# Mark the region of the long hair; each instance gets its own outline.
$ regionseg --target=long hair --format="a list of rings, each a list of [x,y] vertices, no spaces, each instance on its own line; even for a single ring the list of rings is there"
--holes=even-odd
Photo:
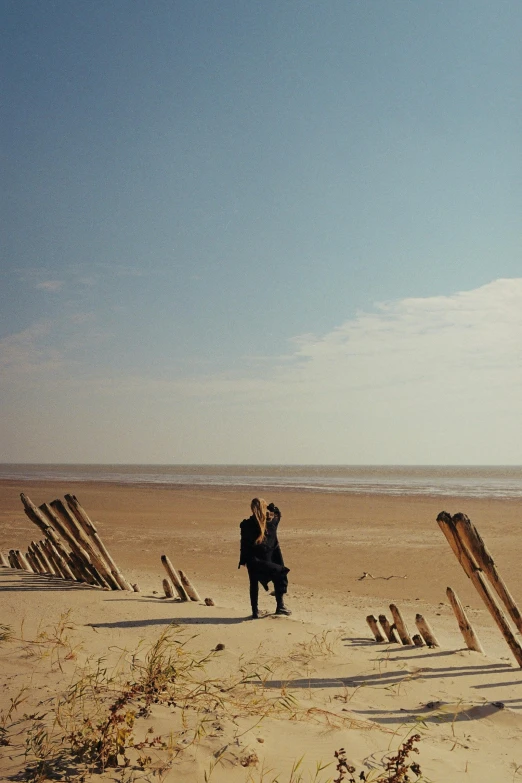
[[[267,504],[265,500],[261,498],[254,498],[251,502],[251,509],[260,527],[260,534],[256,540],[256,545],[262,542],[265,535],[267,519]]]

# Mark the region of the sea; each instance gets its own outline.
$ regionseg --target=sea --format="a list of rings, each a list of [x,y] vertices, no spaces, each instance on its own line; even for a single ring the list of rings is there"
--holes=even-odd
[[[178,465],[8,464],[0,464],[0,480],[71,482],[101,482],[128,485],[192,486],[261,489],[289,489],[330,493],[346,493],[396,495],[458,496],[462,497],[512,499],[522,498],[522,466],[418,466],[272,465]]]

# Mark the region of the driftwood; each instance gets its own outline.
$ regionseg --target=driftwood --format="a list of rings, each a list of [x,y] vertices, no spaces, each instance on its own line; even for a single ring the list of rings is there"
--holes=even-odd
[[[181,581],[184,587],[186,592],[191,600],[198,602],[203,602],[199,594],[186,575],[180,568],[178,572]]]
[[[427,620],[420,614],[416,614],[415,623],[422,637],[426,643],[428,647],[440,647],[440,644],[435,636],[433,631]]]
[[[402,644],[405,645],[412,645],[413,643],[407,627],[397,606],[391,603],[389,607],[392,614],[394,621],[396,627]]]
[[[367,572],[363,572],[362,576],[358,578],[358,581],[361,581],[367,578],[376,579],[391,580],[389,579],[397,578],[406,579],[408,575],[399,576],[401,575],[391,575],[386,577],[384,576],[380,576],[374,577],[371,573]]]
[[[451,587],[447,587],[446,593],[454,612],[461,632],[466,643],[468,649],[484,654],[484,650],[481,643],[476,634],[472,626],[458,597]]]
[[[175,588],[179,596],[182,601],[189,601],[189,597],[177,573],[173,567],[169,559],[166,555],[161,555],[161,561],[166,571],[168,576]]]
[[[3,567],[10,567],[9,564],[9,563],[5,556],[3,552],[0,551],[0,566]]]
[[[20,569],[21,567],[16,557],[16,555],[15,550],[9,550],[8,557],[8,558],[11,568]]]
[[[418,647],[423,647],[424,645],[424,641],[421,635],[420,634],[416,634],[412,636],[412,638],[413,644]]]
[[[384,614],[379,614],[379,621],[384,632],[389,642],[401,644],[401,641],[396,628],[395,625],[391,625],[388,620]]]
[[[437,517],[437,521],[464,570],[469,577],[491,614],[516,660],[520,667],[522,667],[522,647],[515,637],[504,613],[497,603],[487,584],[482,572],[467,549],[464,543],[460,538],[453,518],[445,512],[441,512]]]
[[[374,615],[367,615],[366,620],[374,636],[376,642],[380,643],[386,641],[380,630],[378,624],[378,622]]]
[[[28,550],[25,554],[26,559],[30,566],[33,572],[38,574],[42,573],[39,565],[36,561],[32,553],[28,548]]]

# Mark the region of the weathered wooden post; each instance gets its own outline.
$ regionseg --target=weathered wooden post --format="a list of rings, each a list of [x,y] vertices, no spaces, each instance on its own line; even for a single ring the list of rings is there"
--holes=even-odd
[[[181,583],[184,587],[187,594],[192,601],[203,602],[199,594],[186,575],[180,568],[178,571]]]
[[[53,546],[51,539],[48,539],[43,542],[43,547],[46,554],[53,566],[56,576],[63,579],[68,579],[69,577],[66,572],[61,562],[61,559],[56,550]]]
[[[468,649],[484,654],[484,650],[472,626],[458,597],[451,587],[447,587],[446,593],[455,614],[459,628],[467,645]]]
[[[44,504],[39,508],[46,513],[53,522],[53,527],[57,528],[75,551],[84,559],[93,565],[104,580],[103,584],[107,583],[113,590],[120,590],[119,585],[111,573],[109,568],[98,551],[93,545],[75,518],[60,500],[55,500],[48,504]]]
[[[166,598],[173,598],[174,596],[173,588],[171,584],[168,579],[164,578],[162,581],[163,588],[165,595]]]
[[[87,514],[74,495],[67,494],[64,496],[70,510],[86,534],[91,540],[93,544],[98,550],[105,564],[120,588],[128,591],[133,590],[133,586],[127,581],[113,559],[99,535],[96,527]]]
[[[41,561],[43,562],[45,569],[50,575],[55,576],[57,575],[55,571],[54,567],[50,561],[44,548],[44,542],[42,541],[34,544],[35,550]]]
[[[413,643],[407,627],[397,606],[391,603],[389,607],[392,614],[394,621],[396,627],[401,641],[403,645],[412,645]]]
[[[412,638],[413,644],[418,647],[423,647],[424,645],[424,641],[421,635],[420,634],[416,634],[412,636]]]
[[[2,567],[6,567],[6,568],[10,567],[8,562],[3,552],[0,551],[0,566]]]
[[[14,549],[10,549],[8,554],[8,558],[11,568],[20,569],[21,567],[16,557],[16,554]]]
[[[388,620],[384,614],[379,614],[379,621],[384,632],[389,642],[401,644],[401,641],[397,631],[396,627],[391,625]]]
[[[522,667],[522,648],[513,633],[505,615],[490,591],[481,571],[476,564],[457,534],[452,517],[444,511],[437,516],[437,521],[448,540],[455,542],[451,546],[459,561],[486,605],[512,652],[520,667]]]
[[[161,561],[168,575],[178,594],[182,601],[188,601],[189,597],[177,573],[173,567],[169,559],[166,555],[161,555]]]
[[[522,633],[522,617],[517,605],[499,573],[491,555],[479,533],[468,517],[461,512],[452,517],[456,532],[463,544],[487,577],[501,600],[520,633]]]
[[[382,635],[378,626],[378,622],[374,615],[369,615],[365,618],[374,636],[376,642],[381,643],[385,641],[384,636]]]
[[[32,568],[24,554],[24,553],[19,550],[16,550],[16,552],[17,556],[22,568],[27,571],[31,573],[35,573],[34,572]]]
[[[417,628],[428,647],[441,647],[431,628],[427,620],[420,614],[416,614],[415,623]]]
[[[34,555],[29,548],[25,554],[25,557],[31,568],[33,573],[40,574],[42,573],[39,565],[34,557]]]

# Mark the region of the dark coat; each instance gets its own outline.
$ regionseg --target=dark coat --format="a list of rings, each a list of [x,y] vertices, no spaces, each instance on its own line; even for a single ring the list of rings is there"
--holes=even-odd
[[[284,566],[284,562],[277,535],[277,529],[281,518],[281,514],[277,508],[274,508],[274,515],[267,523],[264,539],[261,543],[255,543],[260,534],[260,527],[258,521],[254,515],[242,521],[240,525],[241,537],[239,566],[252,564],[261,561],[265,563],[272,563],[279,566]]]

